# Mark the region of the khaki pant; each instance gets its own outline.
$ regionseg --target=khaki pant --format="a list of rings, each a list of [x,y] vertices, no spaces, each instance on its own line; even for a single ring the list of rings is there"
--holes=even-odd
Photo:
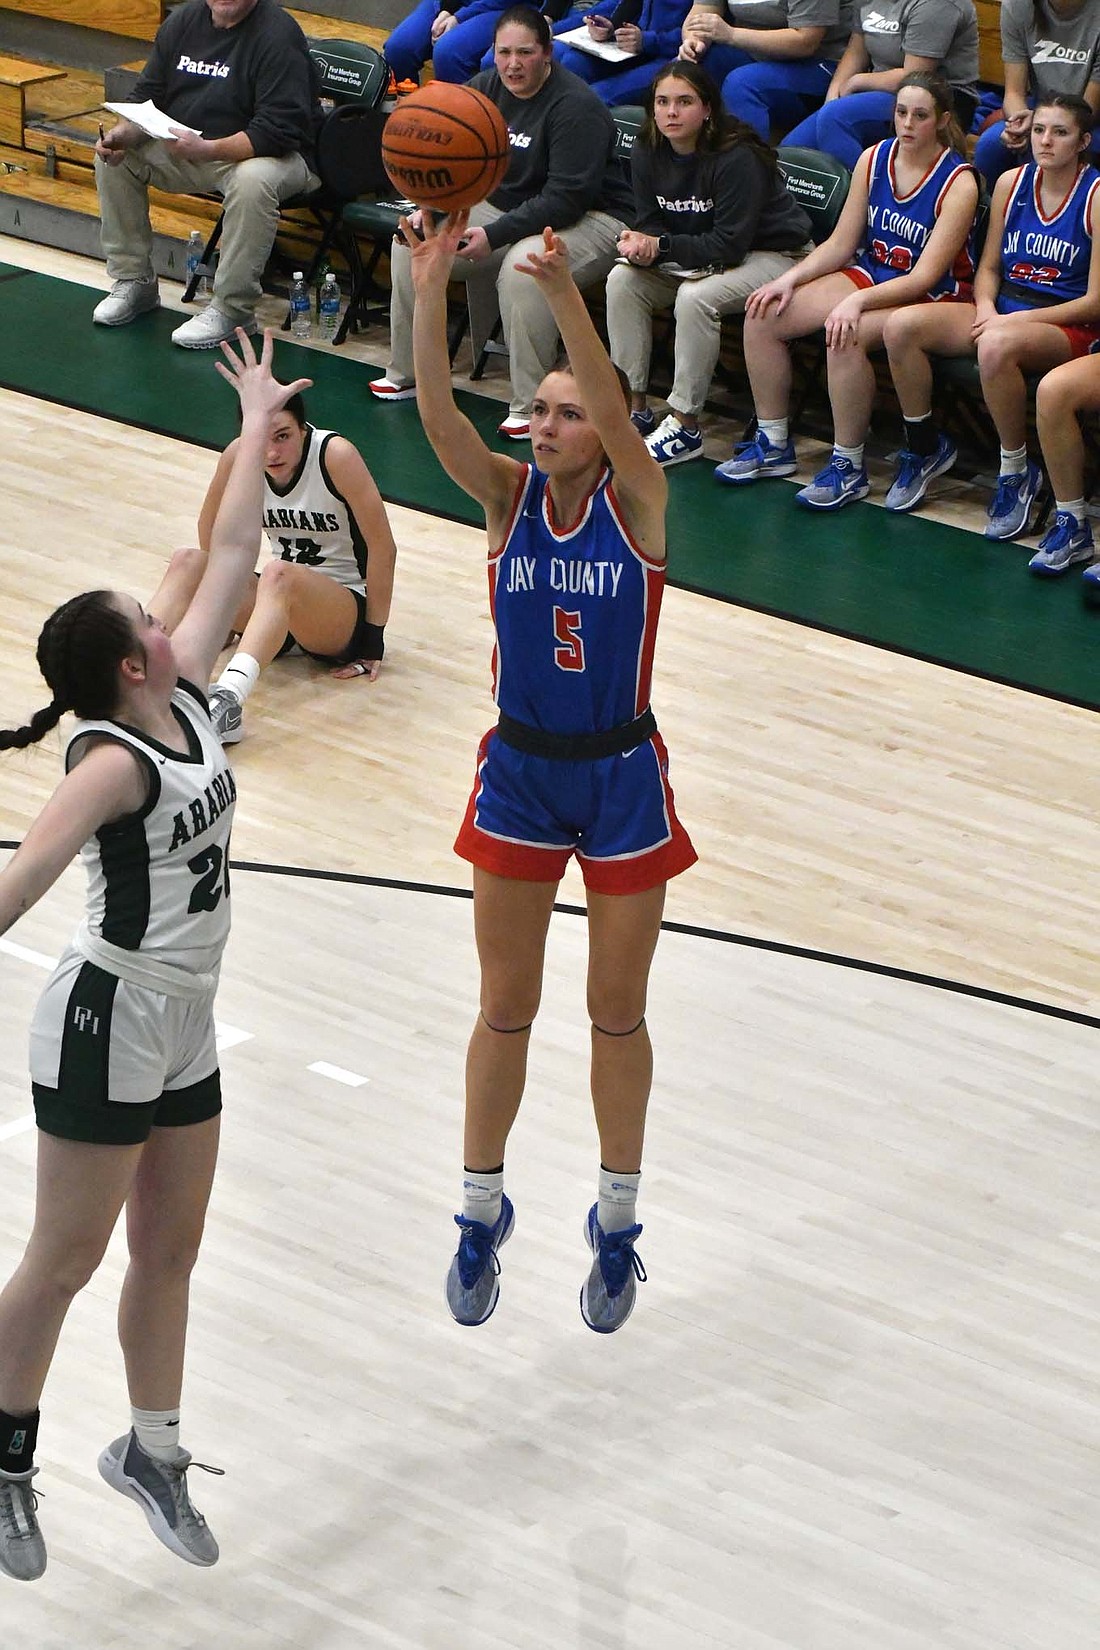
[[[173,158],[170,145],[152,139],[127,151],[124,162],[114,167],[96,158],[96,177],[100,206],[102,243],[108,273],[113,280],[149,278],[153,273],[148,191],[150,185],[168,193],[221,195],[224,203],[224,219],[213,295],[220,308],[235,322],[251,319],[262,292],[261,278],[275,238],[280,202],[318,184],[301,155],[254,157],[241,162],[192,162]]]
[[[650,267],[615,265],[608,278],[606,293],[607,326],[612,358],[627,376],[632,391],[643,394],[648,388],[652,347],[652,318],[655,311],[675,309],[674,380],[667,404],[676,413],[697,414],[704,406],[720,353],[722,317],[743,311],[748,297],[761,286],[783,274],[809,251],[808,247],[797,252],[751,251],[740,265],[697,280],[680,279],[662,273],[659,265]]]
[[[481,343],[490,336],[498,314],[503,324],[512,390],[509,411],[514,416],[526,418],[540,383],[554,365],[559,349],[559,336],[551,312],[534,279],[514,269],[530,250],[544,250],[541,233],[497,251],[483,261],[456,258],[453,268],[454,278],[467,282],[471,337],[475,358]],[[581,289],[605,277],[613,265],[623,224],[606,213],[592,211],[559,233],[566,246],[574,279]],[[409,251],[395,240],[391,254],[391,355],[386,375],[395,383],[410,386],[414,381],[412,341],[413,294]],[[471,224],[485,226],[502,214],[484,202],[471,210]]]

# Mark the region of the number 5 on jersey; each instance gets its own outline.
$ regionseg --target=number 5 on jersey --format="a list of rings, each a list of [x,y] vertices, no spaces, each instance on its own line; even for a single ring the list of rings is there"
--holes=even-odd
[[[559,644],[555,649],[555,662],[561,670],[584,671],[586,667],[583,642],[580,635],[582,614],[578,611],[568,611],[559,606],[553,608],[555,641]]]

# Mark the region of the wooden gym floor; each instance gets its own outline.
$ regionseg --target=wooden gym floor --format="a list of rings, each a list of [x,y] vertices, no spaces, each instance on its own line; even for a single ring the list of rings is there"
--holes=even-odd
[[[223,1159],[194,1298],[184,1441],[228,1476],[192,1479],[224,1554],[211,1573],[183,1567],[96,1477],[95,1455],[127,1420],[112,1314],[123,1262],[118,1245],[72,1312],[44,1400],[40,1463],[50,1567],[40,1584],[3,1587],[4,1638],[31,1646],[367,1646],[381,1650],[580,1650],[1044,1650],[1095,1643],[1097,1604],[1098,1141],[1094,1070],[1099,989],[1093,714],[672,590],[666,600],[655,695],[680,808],[703,857],[671,890],[649,1012],[658,1058],[639,1246],[650,1273],[629,1326],[609,1341],[586,1332],[576,1309],[596,1151],[586,1105],[582,917],[565,908],[554,923],[547,991],[508,1171],[518,1215],[496,1316],[479,1332],[453,1326],[441,1300],[458,1172],[462,1056],[477,992],[465,869],[449,852],[480,731],[491,721],[483,544],[476,531],[395,509],[400,556],[390,652],[379,684],[334,683],[305,659],[272,666],[250,703],[237,771],[235,926],[220,998],[227,1108]],[[41,703],[32,641],[51,606],[94,581],[149,592],[171,546],[191,539],[211,455],[97,418],[4,393],[2,476],[10,523],[0,613],[0,700],[11,723]],[[16,1263],[30,1218],[34,1167],[25,1070],[25,1029],[44,968],[74,926],[82,893],[77,869],[0,943],[0,1273]],[[57,746],[2,759],[0,838],[16,842],[57,777]]]

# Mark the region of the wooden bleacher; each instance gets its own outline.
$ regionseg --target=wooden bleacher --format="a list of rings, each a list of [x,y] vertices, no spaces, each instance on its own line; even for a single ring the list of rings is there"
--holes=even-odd
[[[19,0],[19,10],[24,13],[59,22],[138,39],[152,40],[166,10],[163,0]]]
[[[103,109],[104,74],[3,55],[0,59],[0,230],[50,242],[57,213],[71,215],[67,234],[55,243],[98,256],[98,204],[94,176],[94,146],[101,122],[110,125],[115,117]],[[152,37],[166,8],[162,0],[22,0],[21,11],[119,36],[120,42]],[[194,198],[150,193],[151,222],[156,236],[185,243],[192,228],[207,231],[217,216],[217,203]],[[381,47],[387,31],[308,11],[291,11],[311,39],[354,38]],[[308,256],[315,228],[305,213],[279,239],[289,256]],[[145,57],[133,60],[129,44],[120,51],[119,68],[140,71]]]

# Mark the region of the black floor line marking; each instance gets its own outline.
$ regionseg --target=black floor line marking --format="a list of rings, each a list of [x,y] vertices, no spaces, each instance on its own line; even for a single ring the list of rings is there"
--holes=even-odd
[[[1087,1013],[912,970],[749,935],[673,921],[663,921],[662,931],[802,959],[919,985],[1099,1029],[1100,1017]],[[469,900],[473,898],[470,890],[416,881],[409,881],[348,872],[325,871],[259,862],[230,860],[230,870],[344,883]],[[554,912],[585,917],[585,907],[555,901]]]
[[[1094,1028],[1100,1030],[1100,1016],[942,977],[831,952],[700,925],[663,920],[662,931],[829,965],[914,984]],[[472,890],[418,881],[234,859],[230,860],[230,870],[433,895],[444,898],[472,901]],[[586,907],[555,901],[554,912],[584,917]],[[17,841],[0,841],[0,851],[14,851],[19,845]]]

